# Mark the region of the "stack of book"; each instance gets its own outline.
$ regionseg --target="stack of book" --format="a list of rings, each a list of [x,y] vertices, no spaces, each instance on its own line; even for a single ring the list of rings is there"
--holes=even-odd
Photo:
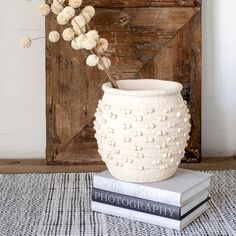
[[[144,222],[170,228],[180,230],[182,229],[209,208],[207,202],[209,198],[210,175],[205,173],[182,169],[178,169],[175,175],[171,178],[164,181],[151,183],[132,183],[119,180],[113,177],[108,170],[102,172],[94,176],[94,179],[92,193],[92,210],[107,214]]]

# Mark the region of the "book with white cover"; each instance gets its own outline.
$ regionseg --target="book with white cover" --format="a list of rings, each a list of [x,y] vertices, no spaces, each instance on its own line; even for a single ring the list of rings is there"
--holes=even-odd
[[[179,168],[173,177],[166,180],[160,182],[146,183],[134,183],[122,181],[115,178],[110,174],[108,170],[102,172],[94,176],[93,183],[93,187],[98,189],[102,189],[107,191],[114,192],[135,197],[153,201],[158,202],[164,203],[181,207],[191,201],[194,196],[210,187],[210,174],[204,173],[197,171],[188,170]]]
[[[114,206],[108,205],[101,203],[92,201],[92,205],[91,206],[93,211],[95,211],[115,216],[122,217],[132,220],[135,220],[143,222],[160,226],[178,230],[181,230],[208,209],[208,203],[206,202],[193,211],[181,220],[176,220],[159,216],[149,214],[135,211],[127,209]]]

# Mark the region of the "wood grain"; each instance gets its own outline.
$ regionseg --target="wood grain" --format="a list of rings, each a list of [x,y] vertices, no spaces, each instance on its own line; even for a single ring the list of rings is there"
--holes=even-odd
[[[99,32],[100,36],[108,39],[109,45],[107,55],[112,59],[111,73],[119,79],[155,78],[173,80],[183,83],[184,87],[183,96],[189,101],[189,105],[193,118],[193,129],[192,138],[189,145],[189,155],[186,161],[200,161],[200,126],[201,52],[200,48],[201,38],[201,23],[200,18],[201,2],[194,0],[155,0],[151,1],[131,0],[114,0],[110,1],[106,0],[98,1],[85,1],[96,7],[96,15],[91,22]],[[94,138],[93,121],[98,99],[102,96],[101,86],[106,80],[106,76],[95,68],[88,68],[85,64],[86,52],[72,50],[70,43],[61,40],[54,44],[46,43],[46,75],[47,97],[46,101],[47,127],[47,138],[46,159],[48,164],[69,164],[98,165],[102,163],[100,156],[98,155],[96,143]],[[46,19],[46,35],[52,30],[62,31],[53,16],[49,15]]]
[[[99,164],[93,165],[67,165],[69,164],[63,165],[47,165],[45,160],[39,159],[38,160],[32,159],[16,159],[14,160],[0,160],[0,173],[5,173],[3,174],[10,173],[14,174],[21,173],[67,173],[90,172],[99,172],[105,170],[106,168],[105,164],[97,165]],[[180,166],[182,168],[196,170],[228,170],[232,169],[236,170],[236,156],[230,157],[203,157],[201,163],[181,163]]]
[[[84,3],[84,4],[88,5],[92,5],[96,7],[116,8],[125,7],[135,8],[142,7],[193,7],[200,6],[201,4],[201,0],[147,0],[143,1],[137,0],[118,0],[120,1],[114,0],[89,0]]]
[[[182,96],[188,103],[188,107],[191,114],[191,126],[192,124],[191,138],[183,161],[192,162],[199,162],[201,158],[201,23],[201,11],[197,11],[199,12],[193,16],[189,22],[184,25],[171,40],[166,47],[165,47],[149,62],[145,64],[141,70],[141,78],[151,78],[176,81],[180,82],[183,86]]]

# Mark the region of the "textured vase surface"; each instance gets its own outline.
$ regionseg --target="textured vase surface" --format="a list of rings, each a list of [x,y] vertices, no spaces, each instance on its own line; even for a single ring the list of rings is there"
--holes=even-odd
[[[99,153],[106,164],[111,174],[118,179],[130,182],[151,182],[164,180],[174,175],[183,157],[189,136],[190,126],[190,116],[187,106],[180,93],[182,89],[182,85],[176,82],[157,80],[146,80],[124,80],[118,81],[119,90],[112,88],[110,83],[104,84],[102,88],[104,92],[103,98],[99,101],[95,117],[94,127],[96,131],[95,137],[97,140]]]

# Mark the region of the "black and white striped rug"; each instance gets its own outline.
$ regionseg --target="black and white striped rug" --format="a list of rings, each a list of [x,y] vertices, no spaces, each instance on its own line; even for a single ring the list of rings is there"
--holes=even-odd
[[[236,235],[236,170],[228,171],[217,171],[213,173],[211,188],[211,198],[209,210],[184,229],[181,234],[177,231],[139,222],[92,212],[90,208],[92,177],[93,173],[83,174],[22,174],[14,175],[4,174],[0,175],[0,236],[32,236],[36,235],[43,236],[90,236],[94,235],[99,236],[130,236],[134,235],[141,236],[166,236],[183,235],[190,236],[217,235],[221,236]]]

